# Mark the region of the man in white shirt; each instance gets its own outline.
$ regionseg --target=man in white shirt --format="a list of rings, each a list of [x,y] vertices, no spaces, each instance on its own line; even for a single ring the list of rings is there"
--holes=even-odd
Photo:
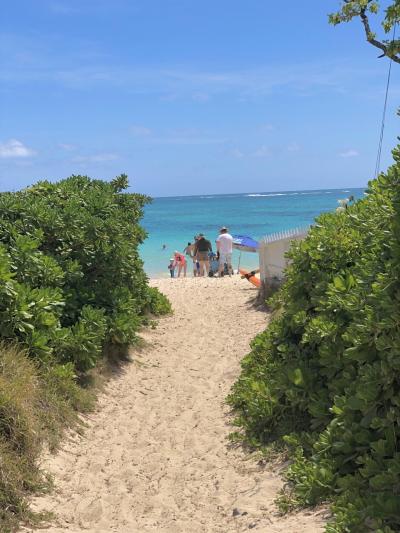
[[[216,241],[217,249],[219,253],[219,276],[221,277],[224,272],[224,266],[226,262],[228,268],[229,276],[231,276],[232,270],[232,257],[233,241],[233,237],[228,233],[228,229],[225,227],[220,227],[220,234]]]

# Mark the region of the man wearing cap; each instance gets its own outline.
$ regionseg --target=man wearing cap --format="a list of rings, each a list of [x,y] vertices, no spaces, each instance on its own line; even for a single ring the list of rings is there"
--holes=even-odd
[[[209,240],[205,239],[204,235],[200,233],[197,237],[194,250],[194,256],[198,261],[200,265],[200,269],[198,275],[203,277],[204,275],[208,276],[209,272],[209,253],[212,252],[212,248],[211,244]]]
[[[232,259],[233,241],[233,237],[228,233],[228,229],[224,226],[220,228],[220,234],[216,241],[217,249],[219,253],[219,277],[223,276],[225,263],[227,264],[229,276],[231,276],[232,270]]]

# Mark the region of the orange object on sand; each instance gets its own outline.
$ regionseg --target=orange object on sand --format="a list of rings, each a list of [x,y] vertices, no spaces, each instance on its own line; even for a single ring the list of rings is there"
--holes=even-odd
[[[261,281],[259,277],[256,277],[256,275],[259,271],[259,269],[251,271],[247,271],[243,269],[239,269],[239,273],[241,274],[242,278],[245,278],[251,283],[258,288],[261,286]]]

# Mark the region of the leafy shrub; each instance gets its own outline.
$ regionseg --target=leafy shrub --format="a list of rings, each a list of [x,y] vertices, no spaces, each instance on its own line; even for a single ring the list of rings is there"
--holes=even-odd
[[[148,320],[148,314],[162,314],[170,311],[169,301],[154,289],[149,288],[137,247],[147,235],[139,225],[143,207],[149,199],[143,195],[122,193],[128,184],[126,176],[122,175],[109,183],[82,176],[73,176],[57,183],[41,182],[17,193],[0,193],[0,531],[15,531],[19,519],[30,517],[25,497],[34,489],[42,488],[46,481],[37,465],[37,457],[45,441],[51,449],[56,446],[63,428],[77,421],[77,411],[90,409],[93,397],[78,385],[77,378],[95,366],[105,347],[115,353],[124,352],[117,348],[136,342],[138,329]],[[24,354],[14,344],[24,348]]]
[[[366,197],[344,211],[320,216],[304,241],[294,246],[285,284],[274,298],[276,316],[267,330],[253,340],[251,354],[244,359],[242,374],[234,386],[229,400],[238,412],[237,424],[243,426],[248,441],[260,446],[282,437],[293,450],[294,461],[286,474],[293,485],[292,500],[299,505],[310,505],[332,498],[336,521],[327,526],[328,533],[378,531],[387,533],[400,530],[400,217],[400,148],[394,152],[395,164],[383,175],[369,184]]]
[[[172,312],[172,308],[170,303],[166,296],[160,292],[156,287],[150,287],[148,293],[147,308],[148,312],[152,313],[156,315],[161,315],[168,314]]]
[[[55,358],[62,363],[73,362],[78,370],[85,371],[94,366],[106,343],[127,344],[134,342],[143,318],[149,311],[156,314],[170,311],[168,301],[149,286],[137,248],[146,235],[139,224],[144,204],[150,200],[143,195],[122,193],[128,184],[126,175],[122,175],[109,183],[84,176],[73,176],[57,183],[42,182],[20,192],[0,194],[0,337],[18,341],[29,348],[29,353],[43,361]]]

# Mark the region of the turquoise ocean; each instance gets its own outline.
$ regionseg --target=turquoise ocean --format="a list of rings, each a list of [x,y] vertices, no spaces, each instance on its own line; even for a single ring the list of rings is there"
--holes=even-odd
[[[320,213],[335,210],[338,205],[338,201],[352,195],[357,199],[363,197],[364,189],[328,189],[311,191],[259,192],[237,194],[188,196],[154,198],[152,203],[146,206],[142,225],[148,233],[148,237],[141,247],[141,256],[144,261],[144,268],[149,277],[168,277],[167,265],[175,250],[183,251],[188,242],[193,242],[194,234],[203,233],[211,242],[214,248],[220,226],[227,226],[231,234],[247,235],[257,240],[266,235],[285,230],[308,227]],[[252,268],[258,265],[258,254],[242,253],[241,266]],[[232,263],[236,269],[239,253],[235,251]],[[162,250],[165,243],[166,249]]]

